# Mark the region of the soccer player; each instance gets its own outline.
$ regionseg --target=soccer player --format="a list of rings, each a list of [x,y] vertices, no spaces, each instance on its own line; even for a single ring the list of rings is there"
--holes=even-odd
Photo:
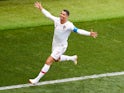
[[[63,55],[65,52],[68,46],[68,38],[71,32],[73,32],[83,35],[88,36],[92,36],[90,37],[96,38],[97,36],[97,32],[92,32],[86,31],[82,29],[80,29],[75,26],[74,26],[72,22],[68,21],[69,13],[69,11],[67,10],[62,10],[59,16],[60,17],[56,17],[54,16],[45,9],[43,7],[40,2],[36,2],[35,5],[35,7],[39,9],[47,18],[51,19],[54,23],[54,33],[52,45],[52,52],[51,54],[47,59],[45,63],[37,77],[33,79],[29,79],[29,82],[33,84],[34,84],[38,83],[41,78],[46,74],[53,62],[57,62],[66,61],[70,60],[71,61],[75,64],[77,64],[77,55],[70,56],[66,55]]]

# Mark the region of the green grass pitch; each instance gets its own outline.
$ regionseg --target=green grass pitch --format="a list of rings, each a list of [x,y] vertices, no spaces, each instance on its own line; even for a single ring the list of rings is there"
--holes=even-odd
[[[78,65],[76,66],[72,63],[70,62],[56,63],[55,62],[47,74],[43,77],[41,81],[51,80],[58,79],[73,77],[78,76],[83,76],[102,73],[112,72],[123,71],[123,66],[124,62],[123,55],[124,51],[123,48],[124,44],[122,42],[124,41],[123,38],[123,28],[124,20],[122,17],[121,19],[117,19],[96,21],[80,23],[73,23],[77,26],[84,29],[88,30],[92,28],[99,33],[99,37],[96,39],[90,38],[92,37],[81,36],[77,34],[73,33],[72,33],[70,38],[69,39],[69,46],[67,51],[66,54],[71,55],[76,54],[79,56]],[[1,59],[1,64],[3,65],[0,65],[1,70],[0,74],[1,86],[19,84],[27,83],[29,78],[34,77],[39,73],[40,69],[43,65],[45,60],[50,53],[51,49],[51,43],[53,31],[53,26],[51,25],[49,26],[45,26],[33,28],[19,29],[5,31],[1,31],[0,34],[0,48],[2,52],[0,55]],[[123,87],[124,87],[122,83],[123,79],[123,76],[117,77],[113,78],[107,78],[106,82],[106,78],[91,80],[82,81],[77,82],[58,84],[60,85],[59,87],[55,84],[56,85],[52,85],[40,86],[44,88],[43,89],[39,87],[34,88],[30,90],[30,88],[23,89],[11,90],[13,92],[14,91],[23,91],[23,92],[27,91],[31,91],[35,93],[39,91],[44,91],[48,89],[49,89],[48,86],[50,86],[50,90],[52,92],[56,89],[55,93],[57,91],[61,91],[61,88],[69,88],[73,84],[80,89],[77,91],[84,91],[87,93],[87,91],[91,91],[92,83],[95,85],[96,81],[96,88],[94,85],[94,90],[93,93],[97,91],[103,91],[100,93],[106,93],[107,89],[106,91],[107,86],[110,86],[108,90],[109,91],[114,91],[111,93],[115,93],[118,91],[123,91]],[[99,84],[104,87],[99,90],[97,88],[99,88]],[[70,93],[74,93],[72,89],[70,89]],[[104,82],[104,85],[101,85],[101,82]],[[113,86],[115,87],[115,90],[113,90]],[[45,93],[49,93],[49,90],[48,92],[46,91]],[[112,85],[114,84],[115,81],[116,85]],[[60,90],[57,88],[61,87],[60,88]],[[77,90],[75,89],[74,89],[75,92]],[[10,91],[10,90],[7,90],[7,92]],[[118,80],[116,83],[116,79]],[[84,86],[84,88],[81,87]],[[65,90],[62,91],[66,91],[66,89]],[[116,87],[119,86],[121,87]]]
[[[60,11],[64,9],[66,9],[70,10],[70,20],[74,22],[78,22],[96,20],[105,19],[109,19],[113,18],[122,17],[124,16],[124,10],[123,12],[124,6],[124,0],[87,0],[89,1],[83,0],[71,0],[73,2],[69,2],[71,1],[69,0],[64,0],[64,4],[62,0],[37,0],[41,2],[42,2],[43,6],[53,14],[56,16],[59,16]],[[50,21],[42,15],[39,10],[34,7],[34,2],[38,1],[36,0],[0,0],[0,30],[10,29],[26,27],[33,27],[37,26],[44,25],[52,24],[52,22]]]
[[[71,21],[74,22],[74,25],[80,28],[87,30],[93,29],[94,31],[98,32],[98,38],[95,39],[90,37],[82,36],[75,33],[72,33],[69,39],[69,46],[67,52],[64,54],[70,55],[77,54],[79,58],[78,61],[78,65],[75,66],[73,63],[69,62],[58,63],[54,63],[47,74],[43,77],[41,81],[61,79],[66,78],[84,76],[103,73],[124,71],[124,61],[123,57],[124,51],[123,46],[124,48],[124,10],[123,12],[124,6],[124,0],[92,0],[86,0],[88,1],[80,0],[74,0],[71,3],[70,0],[65,0],[63,4],[61,0],[53,0],[51,4],[51,0],[42,0],[44,7],[50,11],[53,14],[57,16],[60,11],[64,8],[69,9],[71,13],[70,18]],[[43,16],[33,5],[36,0],[0,0],[0,87],[4,86],[28,83],[28,79],[34,77],[38,74],[46,59],[50,55],[51,51],[51,45],[53,33],[53,23]],[[0,93],[61,93],[124,93],[124,76],[107,77],[96,79],[91,79],[87,80],[64,83],[49,85],[33,87],[17,89],[7,90],[0,91]]]

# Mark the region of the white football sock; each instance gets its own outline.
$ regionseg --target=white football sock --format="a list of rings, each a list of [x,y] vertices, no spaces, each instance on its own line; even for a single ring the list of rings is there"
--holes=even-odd
[[[75,54],[74,56],[62,55],[61,54],[60,61],[74,61],[75,59]]]
[[[41,71],[37,77],[35,79],[37,82],[46,74],[50,67],[50,65],[45,64],[41,70]]]

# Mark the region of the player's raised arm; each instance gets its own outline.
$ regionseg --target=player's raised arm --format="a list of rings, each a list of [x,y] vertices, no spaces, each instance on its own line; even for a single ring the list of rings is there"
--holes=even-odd
[[[35,7],[39,9],[46,17],[54,21],[56,18],[55,16],[54,16],[46,10],[44,9],[40,2],[36,2],[35,5]]]
[[[40,10],[44,9],[43,8],[43,7],[40,2],[36,2],[35,5],[35,7],[39,9]]]

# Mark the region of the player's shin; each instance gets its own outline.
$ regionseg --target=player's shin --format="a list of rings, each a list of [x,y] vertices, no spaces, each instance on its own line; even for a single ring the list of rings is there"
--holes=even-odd
[[[45,64],[41,70],[41,71],[37,77],[35,79],[38,81],[46,74],[50,67],[50,65]]]
[[[34,84],[38,83],[41,78],[47,73],[50,67],[50,65],[45,64],[38,75],[35,79],[30,79],[30,81],[29,79],[30,83]]]

